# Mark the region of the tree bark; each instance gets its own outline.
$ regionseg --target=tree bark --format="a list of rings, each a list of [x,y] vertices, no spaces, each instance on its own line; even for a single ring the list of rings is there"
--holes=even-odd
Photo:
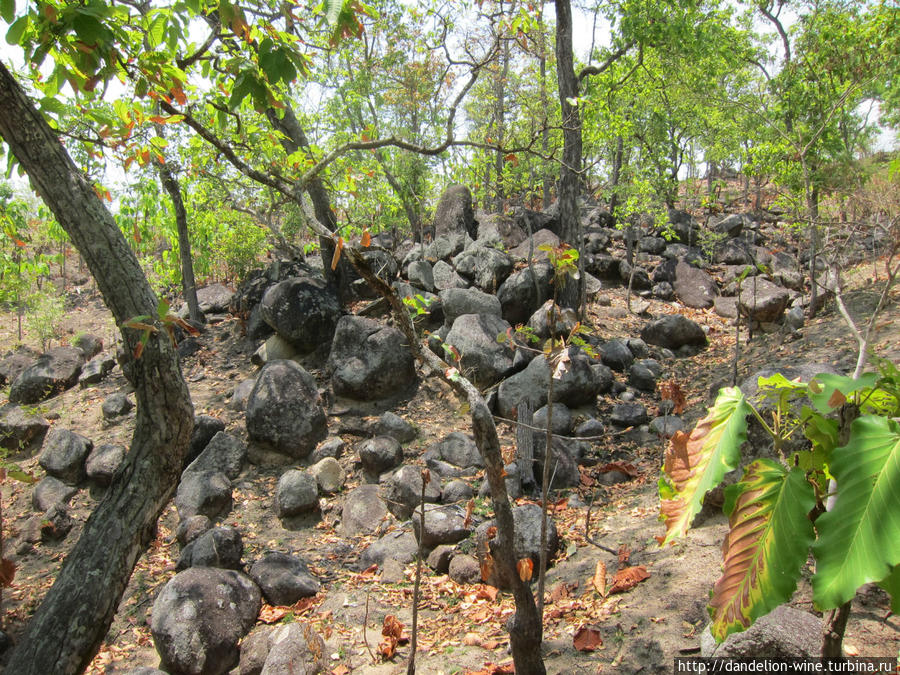
[[[175,216],[182,276],[182,285],[184,297],[188,307],[190,319],[196,322],[205,323],[205,318],[199,306],[196,284],[193,267],[190,239],[187,220],[187,215],[178,180],[167,165],[159,164],[158,171],[161,182],[172,201]]]
[[[557,77],[563,124],[563,149],[558,190],[560,229],[561,240],[577,250],[581,251],[581,225],[578,210],[577,200],[579,193],[582,158],[582,125],[577,107],[578,81],[574,69],[572,43],[572,16],[570,0],[555,0],[557,20],[556,38]],[[569,280],[559,291],[560,305],[577,310],[581,299],[581,286],[583,278]]]
[[[138,331],[122,331],[127,356],[125,369],[136,391],[137,414],[131,447],[109,490],[85,524],[82,536],[66,559],[55,582],[28,624],[25,634],[13,650],[5,672],[21,675],[75,674],[83,671],[97,652],[113,618],[136,561],[155,535],[157,518],[175,491],[193,424],[193,410],[176,355],[164,329],[150,338],[140,360],[130,358],[140,337]],[[58,139],[4,65],[0,64],[0,134],[30,177],[32,183],[86,261],[104,299],[119,325],[140,314],[156,316],[157,301],[136,259],[115,222],[84,175],[75,166]]]

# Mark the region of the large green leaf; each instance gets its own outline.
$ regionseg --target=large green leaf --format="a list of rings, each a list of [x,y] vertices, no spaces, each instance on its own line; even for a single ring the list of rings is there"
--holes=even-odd
[[[891,597],[891,610],[895,615],[900,613],[900,565],[895,565],[891,572],[886,578],[879,582],[879,585],[887,591]]]
[[[756,619],[789,600],[795,589],[814,536],[813,525],[806,515],[815,506],[815,493],[801,468],[795,467],[788,472],[780,463],[767,459],[758,459],[747,466],[742,480],[726,489],[725,511],[729,514],[730,530],[723,546],[723,573],[713,589],[709,609],[712,620],[711,632],[719,643],[731,633],[747,629]]]
[[[739,464],[741,444],[746,440],[747,416],[750,412],[750,407],[740,389],[730,387],[721,390],[713,407],[689,434],[678,432],[671,440],[666,452],[663,473],[659,482],[661,519],[665,521],[667,532],[663,544],[669,543],[675,538],[684,535],[701,507],[706,492],[719,484],[726,473],[736,468]]]
[[[809,396],[815,407],[823,414],[827,414],[840,407],[851,393],[873,388],[877,381],[877,375],[873,373],[867,373],[856,379],[851,377],[827,373],[820,373],[813,378],[808,386]]]
[[[837,498],[833,509],[821,515],[816,522],[819,537],[813,548],[817,562],[817,571],[812,580],[814,602],[822,609],[835,608],[852,599],[858,587],[865,583],[882,581],[889,574],[891,566],[900,564],[900,423],[879,416],[865,415],[852,422],[850,439],[847,445],[833,452],[830,468],[837,484]]]

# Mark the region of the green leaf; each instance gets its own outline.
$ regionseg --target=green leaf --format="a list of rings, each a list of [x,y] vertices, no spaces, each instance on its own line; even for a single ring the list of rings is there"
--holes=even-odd
[[[171,306],[165,298],[160,298],[158,302],[157,311],[157,315],[160,320],[164,319],[167,315]]]
[[[344,5],[344,0],[325,0],[325,9],[326,19],[330,25],[335,25],[337,22]]]
[[[817,560],[816,573],[812,580],[814,602],[821,609],[836,608],[852,598],[860,585],[885,579],[892,567],[900,563],[900,423],[879,416],[865,415],[853,421],[850,439],[847,445],[834,451],[830,468],[837,484],[837,498],[832,510],[821,515],[815,523],[820,536],[813,548]]]
[[[900,565],[896,565],[888,576],[879,582],[879,585],[891,595],[891,610],[895,615],[900,614]]]
[[[154,48],[161,44],[164,40],[167,23],[167,18],[164,13],[160,13],[152,21],[148,29],[147,35],[149,45]]]
[[[866,373],[856,380],[850,377],[827,373],[819,373],[809,382],[809,397],[816,409],[823,414],[827,414],[840,407],[849,395],[858,391],[875,388],[878,377],[876,373]]]
[[[685,534],[695,516],[701,508],[706,493],[720,483],[726,473],[736,468],[740,459],[740,447],[746,439],[747,422],[745,417],[752,411],[740,389],[729,387],[721,390],[713,407],[689,434],[678,432],[671,440],[666,452],[663,473],[659,481],[661,519],[665,521],[667,532],[663,544],[669,543],[676,538]]]
[[[6,34],[6,42],[11,45],[18,45],[29,23],[29,15],[25,15],[18,18],[9,28]]]
[[[87,45],[96,45],[106,34],[106,30],[97,18],[87,13],[79,12],[73,20],[73,27],[79,39]]]
[[[0,16],[8,23],[12,23],[15,18],[15,0],[0,0]]]
[[[32,474],[16,468],[9,468],[7,471],[7,476],[15,480],[25,483],[36,483],[36,478]]]
[[[726,488],[725,510],[729,515],[730,530],[723,546],[723,573],[713,589],[709,608],[712,634],[719,643],[731,633],[747,629],[756,619],[789,600],[795,589],[815,534],[807,515],[815,505],[815,493],[801,468],[795,467],[789,472],[779,463],[769,459],[758,459],[747,466],[742,481]]]

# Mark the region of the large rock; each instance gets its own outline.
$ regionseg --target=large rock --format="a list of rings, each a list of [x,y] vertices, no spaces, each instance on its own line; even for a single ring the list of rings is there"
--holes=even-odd
[[[454,288],[465,288],[469,285],[456,271],[451,265],[443,260],[438,260],[433,267],[433,274],[434,286],[437,291],[441,291]]]
[[[700,309],[706,309],[713,306],[714,301],[719,292],[715,281],[704,271],[685,262],[681,261],[676,264],[673,286],[676,296],[685,306]]]
[[[151,632],[164,669],[173,675],[220,675],[228,672],[238,664],[239,657],[238,642],[254,625],[261,606],[261,591],[248,577],[235,571],[215,568],[193,567],[178,574],[167,583],[155,600],[152,611]]]
[[[246,425],[250,440],[268,445],[275,451],[300,459],[306,457],[327,434],[326,414],[320,404],[315,379],[304,369],[293,361],[274,361],[266,364],[260,372],[247,404]]]
[[[461,185],[451,185],[442,194],[435,211],[434,226],[435,237],[453,233],[465,233],[474,240],[478,237],[477,224],[474,217],[471,192],[468,187]]]
[[[578,313],[573,309],[559,306],[554,304],[553,300],[549,299],[531,315],[527,323],[527,327],[533,330],[534,334],[541,339],[547,339],[551,337],[551,332],[557,336],[568,336],[574,328],[578,322]],[[553,321],[553,326],[551,331],[551,313]]]
[[[338,323],[327,366],[332,374],[332,386],[336,395],[363,401],[379,400],[407,391],[415,381],[415,365],[411,351],[403,334],[396,328],[385,326],[377,321],[363,317],[345,316]]]
[[[280,478],[277,484],[275,499],[275,506],[277,515],[282,518],[295,516],[318,508],[318,485],[315,476],[305,471],[292,469],[285,472]]]
[[[263,297],[260,306],[261,315],[265,322],[279,334],[303,352],[311,352],[321,345],[331,341],[341,312],[341,306],[334,291],[323,279],[312,276],[303,276],[285,280],[269,288]]]
[[[427,449],[425,456],[426,460],[433,456],[460,468],[471,467],[480,468],[484,466],[482,457],[473,438],[461,432],[452,432]]]
[[[291,606],[302,598],[314,596],[322,588],[319,580],[310,572],[304,559],[281,552],[267,552],[251,566],[248,574],[259,586],[267,602],[274,606]]]
[[[549,229],[541,229],[534,232],[532,238],[531,242],[527,239],[517,246],[508,252],[514,259],[527,261],[531,251],[533,261],[547,261],[549,257],[546,251],[540,249],[541,246],[548,245],[555,248],[560,245],[560,240],[558,236]]]
[[[458,273],[469,279],[480,289],[494,294],[499,287],[509,276],[513,269],[513,262],[508,254],[495,248],[476,244],[469,246],[452,260]]]
[[[664,316],[645,325],[641,332],[641,338],[647,343],[674,350],[686,345],[698,346],[702,347],[707,345],[708,341],[705,333],[700,325],[680,314]]]
[[[383,520],[388,514],[387,507],[379,495],[379,485],[366,484],[360,486],[349,492],[345,498],[342,510],[341,523],[341,529],[344,536],[354,536],[362,534],[370,534],[378,530]]]
[[[440,506],[426,503],[424,531],[421,524],[421,514],[418,509],[412,514],[413,530],[417,538],[427,550],[441,544],[454,544],[468,537],[470,532],[466,524],[465,516],[457,506]]]
[[[39,459],[39,464],[48,474],[70,485],[78,485],[85,477],[85,461],[93,446],[93,442],[89,439],[67,429],[57,427],[50,430],[45,439]]]
[[[822,619],[812,614],[782,604],[771,612],[761,617],[746,631],[732,634],[721,644],[717,644],[712,636],[708,626],[701,635],[700,642],[702,657],[753,658],[802,658],[819,656],[822,642]]]
[[[760,323],[774,323],[780,320],[790,300],[790,295],[789,291],[762,277],[758,276],[744,282],[738,302],[739,309],[742,315]]]
[[[194,422],[194,428],[191,437],[185,462],[185,467],[198,457],[217,433],[225,431],[225,422],[217,418],[206,415],[196,415]],[[252,387],[252,383],[247,393],[248,397]]]
[[[456,288],[443,290],[439,295],[443,306],[446,326],[452,326],[458,317],[467,314],[487,314],[499,317],[502,312],[501,304],[496,296],[476,289],[469,289]]]
[[[240,670],[241,675],[315,675],[329,671],[328,654],[324,641],[309,624],[296,622],[269,626],[264,625],[253,631],[241,645]]]
[[[99,383],[114,369],[116,362],[112,356],[108,355],[100,355],[87,362],[83,367],[78,380],[80,388],[85,388]]]
[[[552,267],[547,263],[538,263],[513,273],[506,279],[497,291],[497,297],[501,303],[502,317],[512,325],[525,323],[542,302],[551,296],[551,281],[553,277]]]
[[[415,509],[419,508],[422,500],[422,489],[423,485],[422,468],[408,465],[399,468],[385,483],[383,489],[383,497],[390,512],[401,521],[409,518]],[[440,485],[436,476],[430,477],[425,486],[425,502],[434,503],[440,499],[441,493]]]
[[[464,314],[456,319],[445,340],[446,344],[456,348],[460,356],[456,364],[461,372],[478,387],[489,387],[505,378],[512,371],[515,353],[508,343],[498,341],[498,336],[505,335],[510,327],[508,323],[498,316],[486,314]]]
[[[33,404],[51,397],[75,385],[85,361],[83,352],[75,347],[64,346],[52,349],[39,357],[36,362],[20,373],[13,382],[9,394],[10,403]]]
[[[103,444],[94,448],[89,454],[85,462],[85,469],[87,477],[99,485],[109,485],[118,468],[124,459],[126,451],[125,447],[117,444]]]
[[[27,449],[34,445],[38,445],[43,442],[45,436],[50,426],[49,422],[39,415],[24,410],[19,406],[11,406],[0,413],[0,447],[16,452]]]
[[[533,410],[547,403],[550,372],[546,357],[540,356],[532,360],[526,368],[503,381],[498,389],[497,402],[500,415],[509,419],[515,419],[517,406],[524,400],[530,401]],[[601,384],[591,366],[589,358],[577,348],[569,347],[568,352],[569,358],[566,369],[554,383],[554,400],[573,408],[595,402]]]
[[[234,292],[220,283],[215,283],[196,290],[199,308],[204,314],[211,313],[223,313],[227,312],[234,296]]]
[[[64,504],[79,490],[75,487],[67,484],[52,476],[46,476],[35,485],[32,494],[32,505],[35,510],[42,513],[47,511],[57,504]]]
[[[22,372],[35,363],[40,355],[40,353],[26,346],[22,345],[17,347],[14,351],[4,356],[0,361],[0,386],[13,382]]]
[[[365,475],[372,482],[376,482],[379,475],[400,465],[403,458],[402,446],[393,436],[376,436],[357,443],[356,449]]]
[[[210,520],[214,520],[230,511],[232,503],[231,483],[225,474],[218,472],[191,472],[183,475],[176,492],[175,503],[180,519],[185,519],[198,514],[207,516]]]
[[[200,454],[184,471],[220,471],[228,476],[232,480],[236,479],[240,473],[247,455],[247,448],[243,441],[235,436],[221,430],[213,437]]]
[[[240,570],[243,553],[243,542],[239,531],[231,527],[223,526],[210,529],[199,535],[191,545],[191,551],[190,566],[211,567]]]
[[[386,534],[381,538],[371,544],[362,552],[356,565],[359,571],[367,569],[374,564],[382,567],[386,560],[393,560],[402,565],[412,562],[415,558],[418,550],[418,544],[413,534],[409,531],[395,530]]]

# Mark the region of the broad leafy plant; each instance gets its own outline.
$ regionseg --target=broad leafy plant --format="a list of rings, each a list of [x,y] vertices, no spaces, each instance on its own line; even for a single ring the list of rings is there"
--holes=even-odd
[[[712,589],[709,607],[712,635],[721,643],[729,634],[747,629],[755,620],[791,599],[811,550],[816,561],[812,584],[814,605],[823,610],[835,609],[851,601],[860,585],[877,582],[891,594],[893,612],[900,612],[900,422],[900,374],[893,364],[881,361],[878,372],[855,378],[821,373],[808,382],[790,381],[780,374],[759,379],[759,397],[751,401],[736,387],[723,388],[712,408],[690,433],[678,432],[669,443],[659,484],[661,518],[666,524],[666,536],[658,538],[664,546],[685,535],[708,492],[741,464],[741,447],[747,441],[748,417],[755,418],[773,442],[776,459],[758,458],[744,465],[741,480],[725,488],[724,508],[731,526],[723,546],[723,574]],[[803,435],[807,443],[792,442]]]

